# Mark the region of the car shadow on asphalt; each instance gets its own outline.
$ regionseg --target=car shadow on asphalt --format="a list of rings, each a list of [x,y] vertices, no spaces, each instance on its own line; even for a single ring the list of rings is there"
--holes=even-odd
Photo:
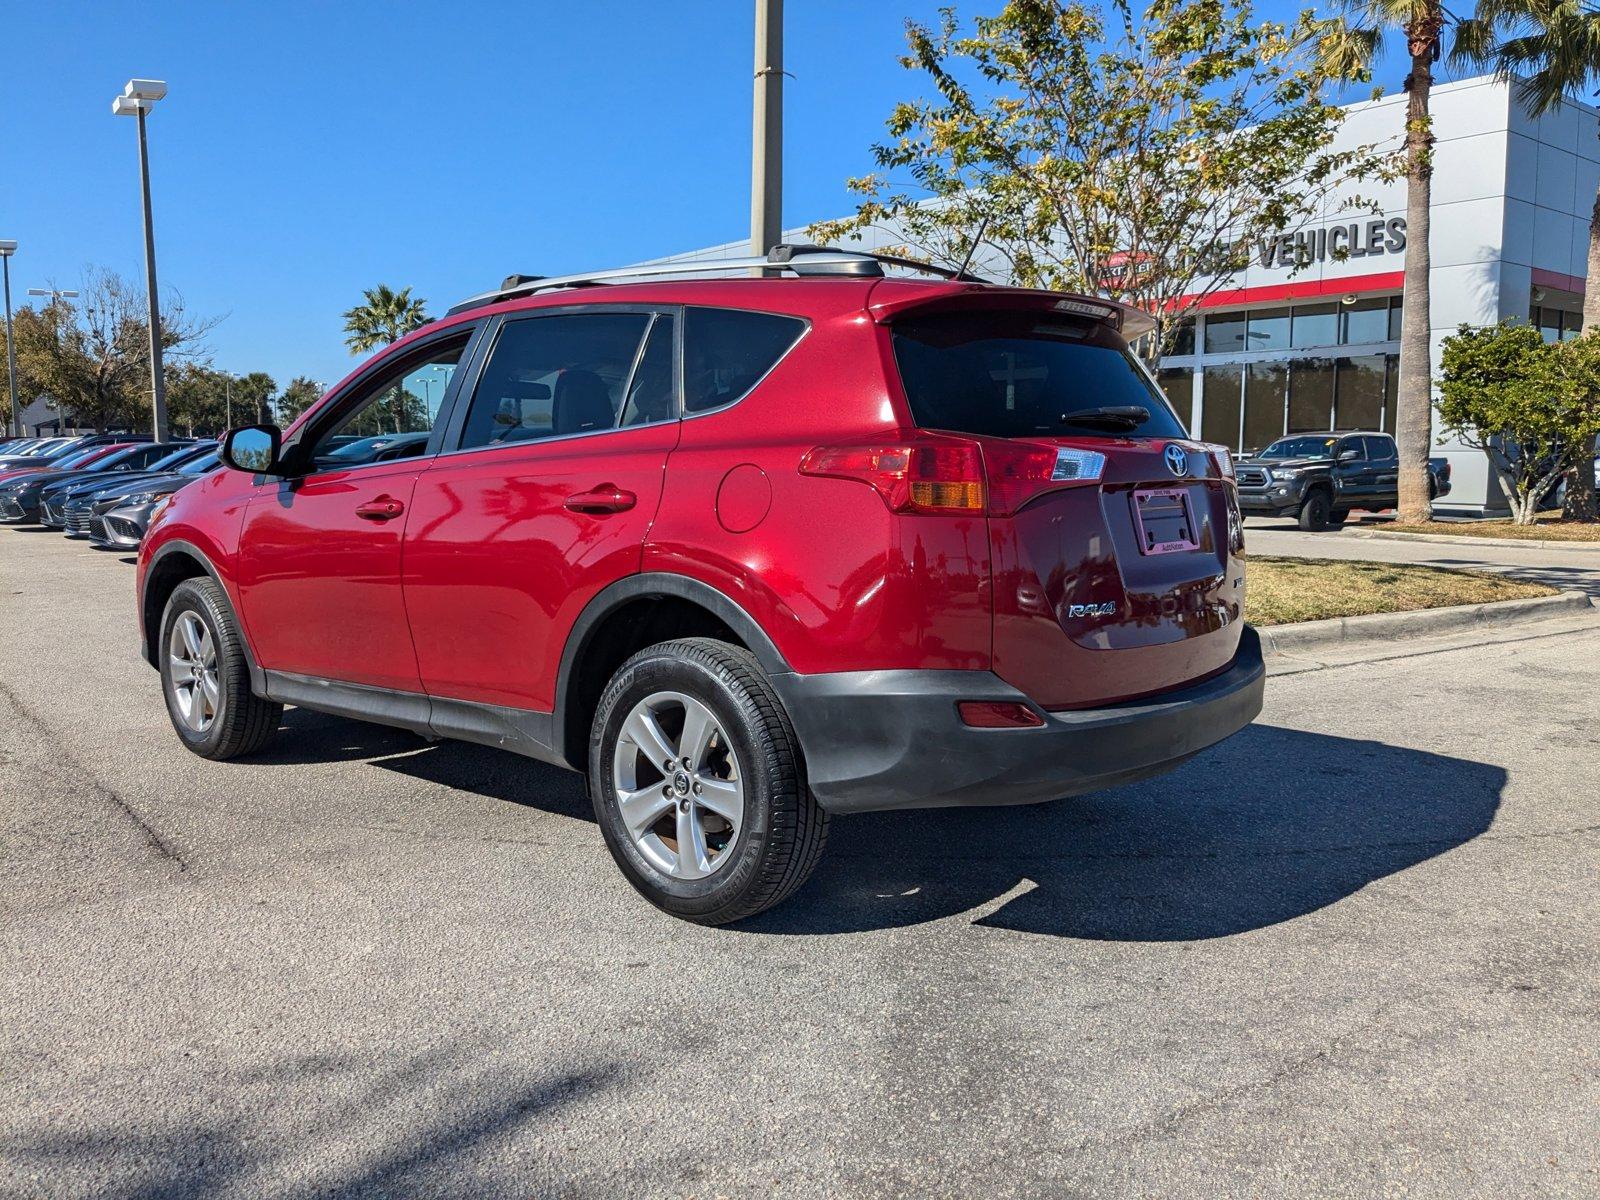
[[[1489,829],[1508,775],[1496,766],[1391,745],[1255,724],[1171,774],[1139,784],[1038,806],[871,814],[835,819],[823,862],[810,884],[783,905],[738,927],[749,933],[792,934],[842,933],[912,925],[972,911],[977,925],[1079,939],[1162,942],[1226,937],[1292,920],[1348,897],[1368,885],[1458,847]]]
[[[821,864],[812,880],[780,907],[731,928],[750,934],[830,934],[909,926],[971,912],[977,925],[1053,936],[1112,941],[1183,941],[1230,936],[1300,917],[1343,899],[1373,882],[1445,853],[1489,829],[1508,776],[1501,767],[1399,746],[1255,724],[1170,774],[1142,783],[1042,805],[990,808],[915,810],[836,817]],[[440,785],[591,822],[593,815],[582,776],[490,748],[450,741],[432,743],[403,731],[292,708],[285,713],[283,734],[251,761],[282,764],[359,760]]]
[[[414,778],[510,803],[593,822],[593,810],[581,775],[501,750],[453,740],[431,741],[408,731],[292,707],[285,710],[279,735],[248,761],[263,764],[289,765],[369,760],[375,766]]]

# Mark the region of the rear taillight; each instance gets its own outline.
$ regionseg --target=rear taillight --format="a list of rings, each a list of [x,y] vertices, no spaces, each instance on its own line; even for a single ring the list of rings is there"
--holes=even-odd
[[[1235,478],[1235,470],[1231,452],[1224,446],[1213,444],[1206,444],[1205,448],[1215,463],[1219,471],[1224,477]]]
[[[1010,514],[1038,493],[1067,486],[1099,482],[1107,461],[1100,451],[1039,445],[1025,442],[975,442],[951,436],[935,435],[891,445],[819,447],[805,454],[799,468],[802,474],[860,480],[874,487],[892,511]]]
[[[985,511],[986,491],[981,453],[976,443],[956,438],[930,437],[900,444],[864,446],[819,447],[808,452],[799,465],[802,474],[858,480],[871,484],[892,511],[914,511],[936,513],[969,513]]]

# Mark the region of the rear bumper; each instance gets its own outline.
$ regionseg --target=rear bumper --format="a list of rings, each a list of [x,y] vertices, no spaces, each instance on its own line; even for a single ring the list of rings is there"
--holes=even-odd
[[[1258,635],[1246,626],[1235,661],[1226,672],[1200,684],[1153,698],[1099,709],[1044,713],[1044,727],[1021,729],[974,729],[961,722],[955,705],[964,700],[1027,701],[1025,696],[990,672],[899,670],[814,675],[776,674],[771,680],[784,702],[805,753],[809,783],[821,806],[835,813],[904,808],[1037,803],[1127,783],[1163,773],[1249,724],[1262,708],[1264,669]]]

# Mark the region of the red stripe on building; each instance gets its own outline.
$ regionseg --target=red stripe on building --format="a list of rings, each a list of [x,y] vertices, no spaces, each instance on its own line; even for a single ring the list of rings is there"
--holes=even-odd
[[[1292,281],[1287,283],[1245,288],[1218,290],[1199,301],[1198,308],[1207,309],[1228,306],[1270,303],[1374,292],[1393,292],[1403,289],[1404,271],[1383,273],[1321,280]],[[1546,286],[1562,286],[1553,283]],[[1539,272],[1535,271],[1536,283]]]
[[[1575,276],[1535,267],[1531,272],[1532,283],[1537,286],[1582,294],[1585,290],[1585,279]]]

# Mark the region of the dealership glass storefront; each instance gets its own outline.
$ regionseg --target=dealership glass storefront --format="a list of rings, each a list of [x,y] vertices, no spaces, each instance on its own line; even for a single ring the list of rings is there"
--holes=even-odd
[[[1398,372],[1398,344],[1401,304],[1399,296],[1377,296],[1205,314],[1181,331],[1173,353],[1163,359],[1158,377],[1176,409],[1203,439],[1241,450],[1258,450],[1283,434],[1341,428],[1392,430]]]

